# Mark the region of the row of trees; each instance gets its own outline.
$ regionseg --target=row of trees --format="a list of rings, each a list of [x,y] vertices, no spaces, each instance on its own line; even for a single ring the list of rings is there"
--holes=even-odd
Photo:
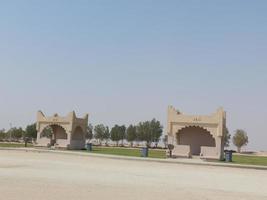
[[[86,135],[86,139],[92,139],[94,138],[98,140],[101,145],[104,142],[106,144],[111,140],[115,142],[118,147],[119,145],[124,146],[124,141],[128,141],[132,147],[134,142],[145,142],[149,148],[153,142],[157,148],[158,142],[159,142],[162,135],[163,128],[159,121],[154,119],[150,121],[141,122],[137,125],[130,125],[127,127],[124,125],[115,125],[110,131],[109,127],[102,124],[98,124],[94,128],[90,123],[87,129]],[[22,139],[28,138],[34,139],[37,137],[36,124],[32,124],[27,126],[25,130],[20,127],[19,128],[15,127],[12,128],[7,131],[3,130],[0,130],[0,140],[11,141],[18,141]]]
[[[150,121],[141,122],[136,125],[130,125],[127,127],[124,125],[115,125],[110,131],[109,127],[102,124],[98,124],[94,128],[90,123],[87,129],[86,135],[86,139],[90,140],[94,138],[99,141],[100,145],[104,142],[106,145],[110,140],[115,142],[117,146],[123,146],[126,139],[132,147],[134,142],[145,142],[149,148],[153,142],[156,148],[163,133],[163,128],[159,121],[154,119]],[[7,131],[3,130],[4,129],[0,130],[0,141],[18,141],[26,138],[30,139],[34,139],[37,137],[36,124],[30,124],[25,129],[15,127],[11,128]],[[248,137],[246,132],[241,129],[237,129],[234,134],[232,138],[232,143],[237,147],[237,151],[240,152],[242,147],[248,144]],[[224,146],[229,147],[231,139],[228,129],[226,127],[224,137]],[[167,144],[167,135],[162,140],[166,148]]]
[[[37,137],[36,124],[31,124],[26,127],[25,130],[20,127],[19,128],[15,127],[11,128],[7,131],[3,130],[5,129],[0,130],[0,140],[4,141],[19,141],[20,139],[24,139],[28,138],[29,139],[33,139]]]
[[[248,137],[247,133],[243,130],[241,129],[237,129],[235,132],[233,137],[232,138],[232,143],[237,147],[237,151],[240,152],[242,147],[247,145],[248,143]],[[225,147],[229,147],[231,138],[231,136],[227,128],[226,128],[224,136],[224,145]]]
[[[145,143],[149,148],[153,142],[157,148],[158,142],[159,142],[162,135],[163,129],[162,124],[161,126],[160,122],[155,119],[154,119],[150,121],[141,122],[137,125],[130,125],[127,127],[124,125],[116,125],[109,130],[109,127],[106,126],[102,124],[97,125],[93,128],[92,124],[88,126],[88,130],[86,136],[87,139],[92,139],[94,138],[98,140],[101,145],[104,142],[106,145],[108,141],[111,140],[115,142],[117,146],[121,145],[122,146],[124,145],[124,141],[126,141],[127,140],[130,144],[132,147],[134,142],[147,142]]]

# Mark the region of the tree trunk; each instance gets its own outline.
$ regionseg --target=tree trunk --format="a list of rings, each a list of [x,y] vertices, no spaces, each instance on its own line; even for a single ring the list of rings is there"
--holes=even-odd
[[[237,152],[240,153],[241,153],[241,147],[237,147]]]

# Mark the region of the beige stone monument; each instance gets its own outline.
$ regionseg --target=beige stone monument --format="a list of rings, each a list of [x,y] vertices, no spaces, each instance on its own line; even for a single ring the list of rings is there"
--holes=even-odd
[[[223,152],[224,148],[223,141],[223,135],[225,131],[226,125],[226,113],[223,108],[219,108],[216,113],[208,116],[192,115],[185,115],[178,111],[174,107],[170,106],[168,108],[168,124],[167,128],[168,138],[168,143],[174,145],[173,156],[178,157],[191,157],[195,155],[205,159],[223,159]]]
[[[70,113],[65,117],[61,117],[56,114],[50,117],[46,117],[41,111],[37,111],[37,126],[36,124],[37,131],[37,146],[54,146],[71,149],[81,149],[85,147],[85,135],[88,124],[88,114],[85,115],[84,118],[77,118],[74,111]],[[49,127],[52,133],[52,136],[48,137],[44,135],[44,131]]]

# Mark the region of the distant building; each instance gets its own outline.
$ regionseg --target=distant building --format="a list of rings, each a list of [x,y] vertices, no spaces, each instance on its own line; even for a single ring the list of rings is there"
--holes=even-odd
[[[226,113],[223,108],[219,108],[216,113],[208,116],[190,115],[186,115],[181,113],[171,106],[168,106],[168,125],[167,129],[168,133],[168,143],[174,145],[173,156],[179,157],[183,157],[200,156],[201,158],[212,159],[222,159],[223,157],[224,144],[223,143],[223,137],[224,131],[226,127]]]
[[[85,147],[85,136],[86,130],[88,123],[88,114],[86,114],[84,118],[77,118],[74,111],[70,113],[65,117],[61,117],[56,114],[50,117],[46,117],[40,110],[37,113],[37,146],[54,146],[71,149],[81,149]]]

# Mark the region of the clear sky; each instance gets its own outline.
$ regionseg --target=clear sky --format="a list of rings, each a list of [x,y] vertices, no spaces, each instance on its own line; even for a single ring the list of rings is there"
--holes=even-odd
[[[200,0],[168,1],[146,0],[124,1],[106,0],[88,1],[84,0],[70,1],[53,0],[41,1],[18,1],[7,0],[0,3],[0,127],[8,129],[10,124],[24,127],[35,120],[37,110],[41,110],[46,114],[51,115],[57,112],[63,116],[74,109],[79,117],[90,112],[90,123],[103,123],[108,125],[136,123],[143,120],[149,120],[155,117],[166,127],[167,106],[172,105],[183,112],[190,114],[208,114],[214,112],[219,106],[223,106],[227,112],[227,125],[232,133],[237,128],[245,129],[249,135],[250,142],[248,149],[267,150],[267,11],[267,1],[263,0],[252,1],[244,0],[204,1]]]

